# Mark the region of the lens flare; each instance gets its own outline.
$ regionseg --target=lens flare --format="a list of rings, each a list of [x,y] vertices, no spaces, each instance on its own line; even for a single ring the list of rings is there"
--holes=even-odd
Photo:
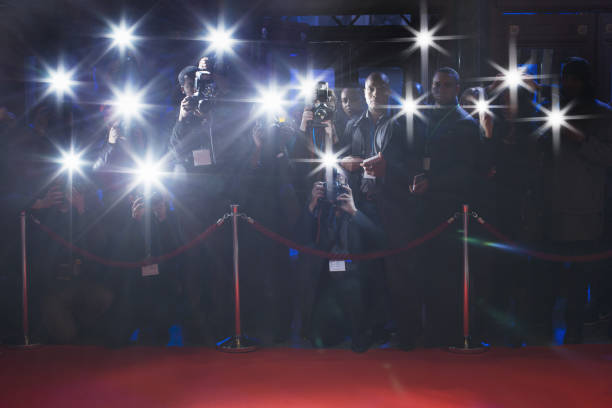
[[[566,125],[566,117],[563,111],[557,109],[553,109],[553,110],[547,113],[547,124],[552,128],[559,128]]]
[[[115,116],[128,120],[135,118],[140,118],[146,106],[142,101],[142,97],[140,92],[137,92],[128,87],[123,91],[115,91],[115,99],[109,103],[113,106]]]
[[[236,40],[232,38],[232,33],[222,28],[216,29],[209,29],[209,33],[205,40],[210,42],[212,49],[218,52],[223,52],[230,51],[235,44]]]
[[[55,70],[48,70],[47,78],[42,81],[49,84],[48,92],[53,92],[60,96],[67,94],[72,94],[72,89],[76,82],[72,78],[72,72],[66,70],[62,67],[60,67]]]
[[[504,77],[504,81],[506,86],[515,88],[523,84],[523,79],[524,73],[522,70],[518,69],[510,69],[505,73]]]
[[[412,99],[407,99],[403,101],[402,102],[402,109],[404,113],[411,114],[415,114],[418,110],[418,105],[416,101]]]
[[[327,168],[331,168],[335,167],[338,163],[338,157],[335,155],[331,153],[326,153],[322,155],[321,160],[322,164]]]
[[[139,163],[138,167],[135,169],[134,173],[137,183],[145,184],[147,185],[159,183],[161,179],[162,173],[159,168],[159,165],[147,159],[146,161]]]
[[[127,48],[133,48],[136,38],[133,33],[135,28],[134,26],[128,28],[123,20],[118,26],[111,26],[111,33],[107,36],[112,39],[112,46],[124,50]]]
[[[433,46],[434,42],[433,36],[431,31],[421,31],[417,33],[415,40],[417,45],[421,48],[427,48]]]
[[[62,156],[59,160],[62,167],[61,168],[62,171],[67,171],[71,174],[76,171],[80,171],[82,164],[83,166],[83,162],[81,159],[81,153],[75,153],[72,149],[68,152],[62,152]]]

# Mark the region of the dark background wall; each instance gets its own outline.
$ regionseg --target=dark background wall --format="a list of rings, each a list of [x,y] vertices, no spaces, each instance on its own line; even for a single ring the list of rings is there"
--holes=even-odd
[[[408,54],[406,39],[412,36],[405,26],[420,27],[420,1],[355,0],[351,1],[323,0],[298,1],[286,0],[251,1],[237,0],[232,1],[160,0],[156,2],[134,1],[129,2],[80,0],[34,1],[1,0],[0,5],[0,90],[2,103],[19,114],[27,108],[26,91],[33,72],[42,61],[54,64],[60,56],[67,56],[88,72],[98,63],[101,37],[106,29],[106,21],[117,21],[122,17],[140,24],[138,32],[147,38],[139,50],[140,65],[152,72],[164,71],[169,81],[177,69],[195,59],[202,48],[194,38],[202,32],[203,22],[214,23],[220,15],[227,22],[240,22],[236,36],[245,40],[239,52],[247,64],[262,71],[273,69],[281,77],[288,76],[287,66],[334,70],[336,85],[358,81],[361,68],[376,66],[398,69],[405,81],[420,77],[419,52]],[[432,50],[429,56],[430,70],[443,64],[458,68],[467,84],[478,84],[480,77],[495,74],[489,60],[504,66],[508,63],[508,44],[511,37],[516,40],[520,64],[528,61],[539,74],[558,74],[562,59],[575,54],[591,60],[596,69],[600,98],[609,102],[612,91],[612,3],[604,0],[541,0],[537,1],[433,0],[428,2],[429,27],[442,23],[439,35],[462,35],[459,39],[440,41],[449,54]],[[312,25],[313,20],[296,16],[319,16],[318,23]],[[267,39],[261,39],[264,26],[267,31]]]

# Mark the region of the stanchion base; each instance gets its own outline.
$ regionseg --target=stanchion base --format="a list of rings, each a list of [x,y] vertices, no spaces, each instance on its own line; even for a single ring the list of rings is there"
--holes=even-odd
[[[246,336],[231,336],[217,344],[217,350],[230,353],[242,353],[251,352],[257,350],[258,346],[257,341]]]
[[[29,350],[41,348],[44,345],[37,343],[31,343],[27,344],[7,345],[7,348],[14,350]]]
[[[486,352],[489,348],[478,345],[474,345],[469,342],[459,346],[449,346],[448,349],[449,352],[457,354],[480,354]]]
[[[18,336],[11,336],[3,340],[5,342],[1,346],[8,349],[21,350],[25,350],[36,349],[42,347],[43,345],[42,343],[34,342],[28,337]]]

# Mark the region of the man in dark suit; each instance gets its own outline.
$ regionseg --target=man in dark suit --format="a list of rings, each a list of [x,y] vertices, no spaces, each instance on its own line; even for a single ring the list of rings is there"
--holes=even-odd
[[[479,177],[478,155],[480,139],[479,125],[469,114],[458,105],[458,97],[460,90],[460,77],[454,69],[445,67],[437,70],[433,78],[432,89],[435,105],[427,113],[427,129],[423,143],[423,169],[426,176],[411,189],[423,200],[423,231],[429,230],[461,209],[462,204],[471,203],[474,197],[473,192]],[[462,262],[461,243],[455,227],[425,246],[423,251],[424,255],[419,268],[424,277],[426,314],[425,329],[425,343],[430,346],[446,346],[461,339],[461,292]]]
[[[415,198],[410,196],[409,187],[417,169],[416,150],[408,141],[406,129],[402,121],[389,112],[389,99],[391,92],[387,76],[375,71],[367,77],[364,91],[368,109],[358,118],[349,122],[345,132],[346,140],[350,141],[349,156],[342,160],[341,164],[350,174],[350,185],[355,194],[356,205],[372,220],[384,228],[387,244],[392,247],[396,247],[410,240],[414,230],[414,212],[410,210]],[[389,290],[395,320],[398,325],[400,345],[401,349],[413,349],[418,325],[418,313],[417,309],[419,292],[414,280],[413,256],[404,255],[385,258],[384,275],[372,272],[372,280],[373,296],[379,300],[384,298],[385,285]],[[385,322],[381,318],[380,327]]]

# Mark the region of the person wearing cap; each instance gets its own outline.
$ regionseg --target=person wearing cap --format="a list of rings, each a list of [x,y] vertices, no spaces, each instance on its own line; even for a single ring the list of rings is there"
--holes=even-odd
[[[612,110],[610,106],[596,99],[590,64],[586,59],[574,57],[568,59],[562,68],[560,86],[560,110],[565,118],[559,126],[559,132],[549,131],[541,137],[543,160],[545,190],[540,192],[544,216],[544,242],[551,252],[567,255],[591,254],[597,252],[603,234],[607,168],[612,165]],[[565,302],[565,318],[567,329],[563,342],[567,344],[581,343],[584,306],[586,302],[587,280],[598,265],[592,262],[574,262],[564,264],[552,262],[542,285],[550,288],[542,294],[545,299],[547,319],[552,319],[553,310],[562,310]],[[552,327],[551,320],[544,327]],[[556,110],[554,105],[547,110]]]

